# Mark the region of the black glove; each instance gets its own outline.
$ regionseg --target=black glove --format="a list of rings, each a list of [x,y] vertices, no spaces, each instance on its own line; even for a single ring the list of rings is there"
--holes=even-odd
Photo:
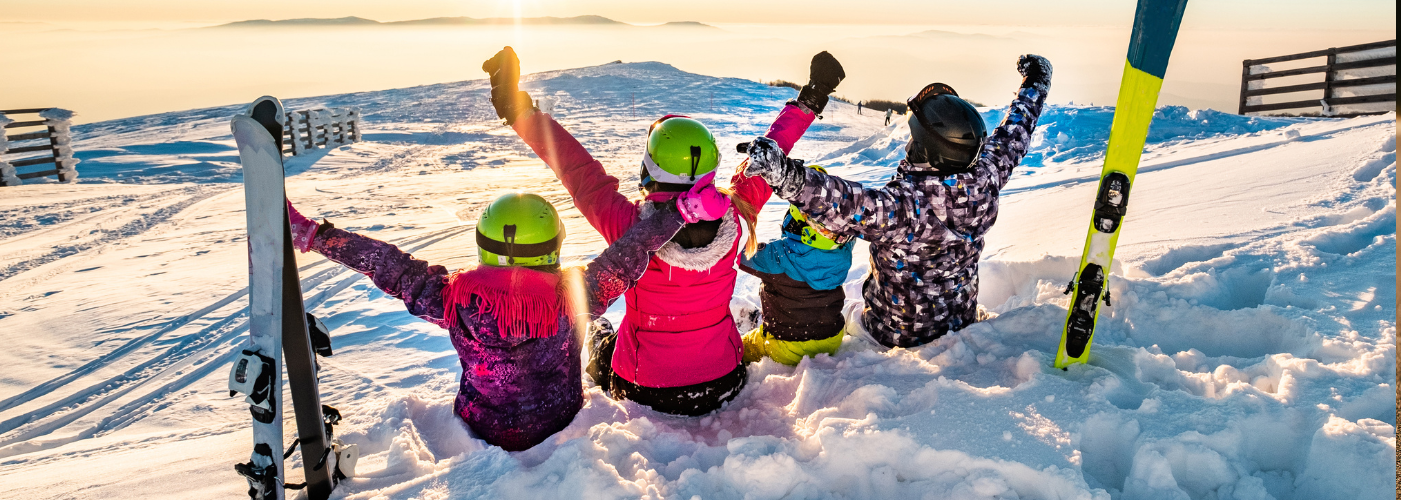
[[[748,147],[748,161],[742,173],[747,176],[761,176],[780,198],[788,199],[797,194],[803,183],[805,173],[801,161],[788,158],[776,141],[767,137],[757,137]]]
[[[1044,91],[1049,86],[1052,74],[1052,66],[1050,62],[1043,57],[1032,54],[1028,54],[1019,57],[1018,64],[1018,72],[1024,77],[1023,86],[1034,85],[1040,85]]]
[[[491,100],[498,116],[506,121],[508,125],[513,124],[518,117],[526,112],[534,109],[533,101],[527,93],[519,90],[520,65],[519,60],[513,49],[508,46],[483,63],[482,70],[489,74],[491,86]]]
[[[810,80],[801,90],[797,100],[809,110],[817,114],[821,113],[828,101],[828,97],[845,77],[844,71],[841,65],[830,53],[823,51],[814,56],[810,65]]]

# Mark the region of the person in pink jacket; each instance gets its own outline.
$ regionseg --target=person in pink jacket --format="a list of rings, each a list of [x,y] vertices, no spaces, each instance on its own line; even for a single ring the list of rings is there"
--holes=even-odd
[[[595,383],[616,399],[628,399],[670,414],[701,415],[715,410],[737,395],[748,378],[742,361],[742,341],[728,307],[734,291],[743,223],[751,227],[746,249],[751,254],[755,245],[752,228],[757,211],[773,193],[760,177],[739,176],[727,203],[694,209],[712,214],[715,221],[689,225],[655,253],[638,284],[625,294],[626,313],[616,335],[589,339],[592,350],[588,371]],[[712,184],[720,155],[712,135],[700,122],[678,115],[666,115],[649,128],[647,149],[643,154],[640,181],[645,200],[632,201],[618,191],[619,182],[572,136],[550,116],[535,109],[531,98],[519,88],[519,59],[509,46],[482,65],[490,76],[492,101],[497,113],[556,174],[588,222],[611,244],[633,225],[657,213],[658,204],[672,200],[679,194]],[[813,58],[813,81],[802,89],[798,99],[786,105],[766,134],[788,152],[820,112],[844,74],[838,62],[824,51]]]

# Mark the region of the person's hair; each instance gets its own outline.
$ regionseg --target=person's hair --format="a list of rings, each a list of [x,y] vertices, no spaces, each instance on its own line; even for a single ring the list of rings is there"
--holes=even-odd
[[[744,222],[749,234],[744,247],[744,256],[752,258],[757,250],[757,234],[755,227],[758,211],[755,207],[735,194],[733,190],[729,188],[723,188],[717,187],[718,191],[726,195],[730,198],[732,204]]]

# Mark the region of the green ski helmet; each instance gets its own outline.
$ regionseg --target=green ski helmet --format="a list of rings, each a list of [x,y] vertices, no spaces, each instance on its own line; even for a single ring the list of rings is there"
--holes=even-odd
[[[789,204],[788,214],[784,218],[783,232],[797,239],[808,246],[822,250],[833,250],[847,243],[851,238],[847,236],[836,236],[818,222],[808,220],[805,214],[800,211],[796,205]],[[818,165],[808,165],[808,167],[826,173],[826,169]]]
[[[542,197],[532,193],[516,193],[501,195],[485,209],[479,219],[476,230],[476,240],[480,262],[492,266],[538,266],[555,265],[559,263],[559,253],[565,234],[564,226],[554,206]]]
[[[713,135],[706,126],[698,121],[682,115],[666,115],[652,124],[648,133],[648,139],[640,174],[640,185],[653,191],[684,191],[693,186],[698,179],[716,170],[720,162],[720,153]]]

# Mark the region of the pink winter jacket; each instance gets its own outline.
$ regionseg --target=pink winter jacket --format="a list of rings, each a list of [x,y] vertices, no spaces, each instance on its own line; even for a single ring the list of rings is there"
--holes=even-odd
[[[627,310],[618,332],[618,339],[612,362],[613,371],[629,382],[646,387],[677,387],[707,382],[728,374],[739,365],[742,357],[741,339],[729,310],[737,274],[735,267],[744,231],[736,230],[728,244],[728,252],[708,269],[689,270],[666,260],[664,251],[653,256],[640,282],[625,294]],[[554,171],[586,219],[611,245],[642,217],[645,209],[641,201],[633,202],[618,191],[619,180],[609,174],[576,139],[547,114],[537,112],[518,118],[513,127],[526,144]],[[787,153],[803,134],[816,116],[795,104],[785,106],[766,135],[775,140]],[[760,177],[736,175],[735,194],[758,209],[773,193]],[[737,229],[741,222],[733,209],[729,215]],[[721,240],[711,245],[726,245]]]

